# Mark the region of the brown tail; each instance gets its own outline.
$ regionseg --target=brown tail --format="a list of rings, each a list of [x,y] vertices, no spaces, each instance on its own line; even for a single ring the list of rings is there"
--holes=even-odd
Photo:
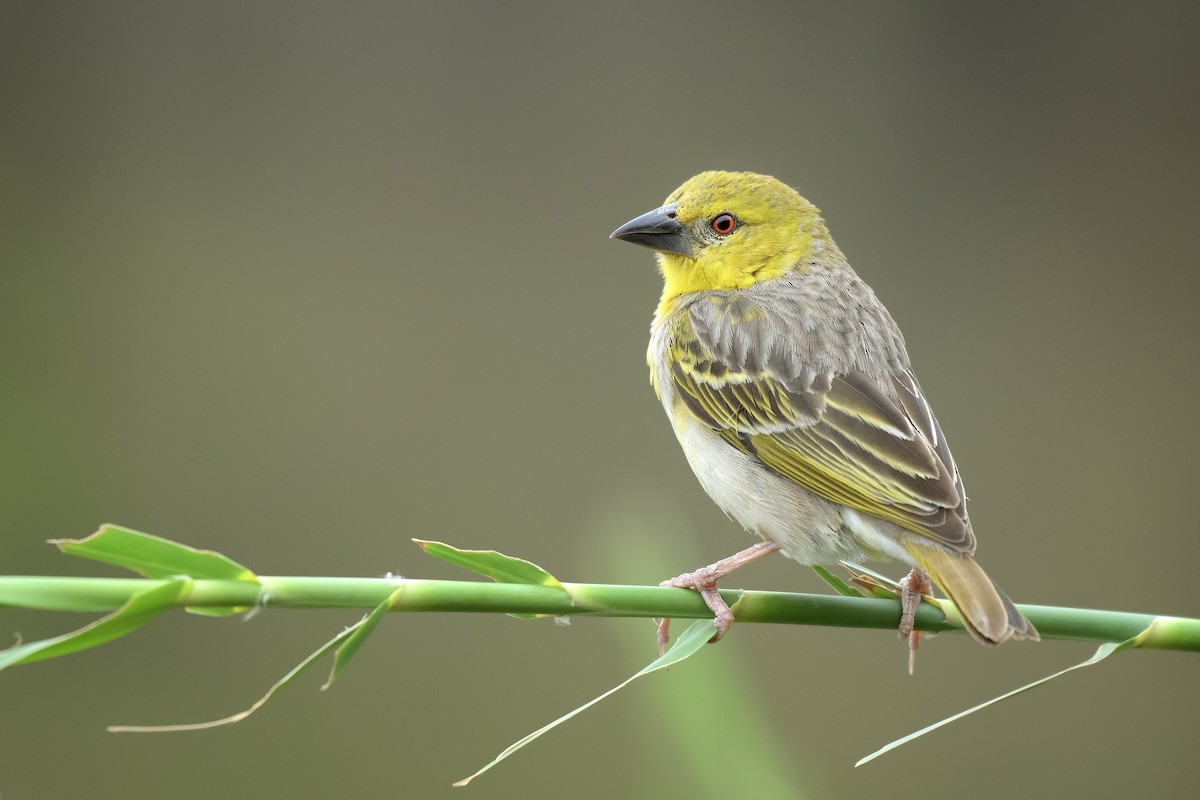
[[[914,544],[905,544],[906,548],[922,570],[926,572],[956,606],[967,629],[974,638],[984,644],[999,644],[1011,638],[1039,641],[1040,637],[1036,629],[1015,607],[1011,601],[999,587],[995,585],[973,558],[964,554],[953,554],[937,549]]]

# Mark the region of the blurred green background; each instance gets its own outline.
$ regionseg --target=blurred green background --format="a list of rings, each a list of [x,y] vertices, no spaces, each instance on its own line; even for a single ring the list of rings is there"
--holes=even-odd
[[[643,353],[659,285],[649,253],[605,237],[703,168],[751,169],[778,175],[820,205],[842,249],[895,315],[967,480],[982,562],[1017,601],[1197,616],[1194,501],[1200,436],[1195,416],[1199,281],[1193,236],[1200,210],[1200,11],[1195,4],[723,3],[651,4],[6,3],[0,42],[0,573],[93,574],[102,569],[57,555],[45,539],[86,535],[107,520],[224,552],[264,574],[466,576],[411,546],[414,535],[529,557],[566,580],[651,583],[750,544],[699,490],[649,389]],[[971,718],[856,771],[853,762],[891,739],[1087,656],[1093,645],[1057,642],[986,649],[951,634],[926,643],[912,678],[893,633],[744,625],[692,662],[637,684],[526,750],[466,791],[448,788],[513,740],[616,683],[654,655],[650,622],[577,619],[569,628],[490,615],[389,618],[332,691],[313,673],[241,726],[195,734],[107,735],[104,724],[190,722],[236,712],[357,613],[267,611],[246,622],[171,615],[118,645],[0,675],[0,792],[6,798],[465,796],[929,797],[1196,795],[1197,658],[1193,654],[1131,653]],[[730,586],[825,592],[811,572],[776,557],[749,569]],[[87,618],[0,611],[0,635],[49,636]]]

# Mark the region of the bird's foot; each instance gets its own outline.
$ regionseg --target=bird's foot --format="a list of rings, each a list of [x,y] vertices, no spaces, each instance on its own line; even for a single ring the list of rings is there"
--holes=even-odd
[[[908,671],[911,675],[914,669],[916,653],[920,645],[920,632],[914,629],[916,611],[924,597],[933,597],[933,585],[928,575],[919,568],[914,567],[906,577],[899,581],[902,613],[898,631],[900,638],[907,640],[909,650]]]
[[[659,586],[690,589],[698,592],[714,615],[713,623],[717,630],[708,642],[712,643],[720,640],[734,621],[734,617],[728,605],[721,596],[717,587],[718,581],[727,575],[729,571],[722,571],[714,564],[661,582]],[[665,618],[659,622],[657,640],[659,653],[662,655],[669,640],[669,632],[670,620]]]
[[[662,582],[659,586],[690,589],[700,593],[709,609],[713,612],[716,631],[709,642],[714,643],[722,638],[734,621],[734,615],[718,591],[717,583],[733,571],[755,560],[778,550],[778,546],[768,541],[762,541],[738,553],[707,566]],[[657,644],[660,656],[664,653],[669,637],[670,619],[665,618],[658,621]]]

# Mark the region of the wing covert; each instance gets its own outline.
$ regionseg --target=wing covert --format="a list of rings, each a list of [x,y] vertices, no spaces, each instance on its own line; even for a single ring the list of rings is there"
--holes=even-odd
[[[886,388],[859,369],[839,370],[808,341],[788,341],[776,332],[805,330],[794,321],[772,320],[772,311],[743,297],[693,311],[688,322],[677,330],[669,352],[671,377],[677,395],[696,418],[768,468],[824,498],[892,522],[958,551],[973,552],[975,542],[965,510],[965,495],[945,438],[907,365],[894,369]]]

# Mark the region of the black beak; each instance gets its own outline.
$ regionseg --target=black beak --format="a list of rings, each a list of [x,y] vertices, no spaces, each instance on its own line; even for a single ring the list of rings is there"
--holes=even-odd
[[[619,227],[609,237],[645,246],[657,251],[673,253],[691,258],[693,254],[690,238],[686,234],[686,229],[677,219],[677,204],[672,203],[641,215]]]

